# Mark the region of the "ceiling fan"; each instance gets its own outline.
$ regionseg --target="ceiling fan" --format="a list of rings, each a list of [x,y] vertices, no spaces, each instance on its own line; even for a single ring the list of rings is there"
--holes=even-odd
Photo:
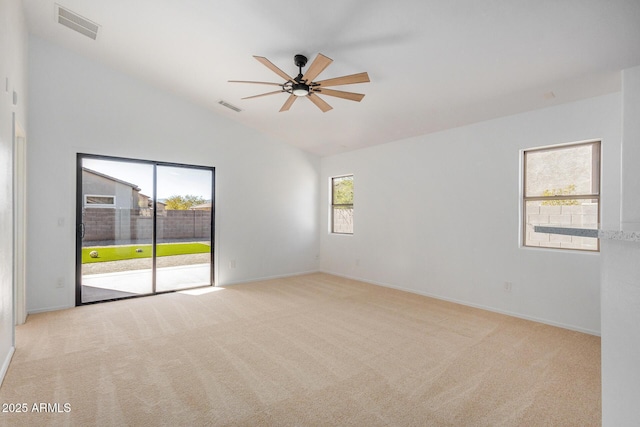
[[[352,84],[369,82],[369,75],[365,72],[318,81],[313,80],[334,61],[319,53],[303,75],[302,68],[306,66],[308,60],[303,54],[296,54],[294,58],[294,64],[300,69],[297,77],[293,78],[280,69],[266,58],[259,56],[253,57],[286,81],[282,83],[229,80],[233,83],[246,83],[279,86],[280,90],[242,98],[248,99],[288,92],[289,96],[279,112],[288,111],[298,97],[306,97],[325,113],[333,108],[317,95],[326,95],[359,102],[363,98],[364,94],[328,89],[328,87],[333,86]]]

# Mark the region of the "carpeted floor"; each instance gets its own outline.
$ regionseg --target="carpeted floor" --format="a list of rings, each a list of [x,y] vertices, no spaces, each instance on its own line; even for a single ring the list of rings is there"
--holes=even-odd
[[[324,274],[310,275],[238,285],[205,293],[174,293],[32,315],[16,332],[17,349],[0,391],[0,403],[26,403],[27,413],[0,413],[1,425],[158,425],[409,426],[584,426],[601,425],[600,341],[597,337]],[[33,412],[34,407],[55,412]]]

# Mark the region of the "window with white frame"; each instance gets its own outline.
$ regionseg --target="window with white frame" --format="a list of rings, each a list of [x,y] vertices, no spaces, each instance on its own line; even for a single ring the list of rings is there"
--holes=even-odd
[[[115,207],[115,196],[103,195],[85,195],[84,198],[85,206],[90,207]]]
[[[594,251],[599,251],[599,243],[597,238],[591,237],[569,236],[535,232],[535,225],[597,229],[600,222],[600,158],[601,146],[600,141],[589,142],[527,150],[523,152],[523,246]]]
[[[331,178],[331,232],[337,234],[353,234],[353,214],[354,204],[353,206],[354,194],[353,175],[345,175]]]

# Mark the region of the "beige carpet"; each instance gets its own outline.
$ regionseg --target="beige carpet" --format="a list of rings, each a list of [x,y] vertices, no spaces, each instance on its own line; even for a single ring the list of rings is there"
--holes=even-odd
[[[27,403],[29,413],[0,413],[0,422],[5,425],[150,425],[154,425],[413,426],[585,426],[601,424],[600,338],[592,336],[324,274],[311,275],[238,285],[200,295],[177,293],[89,306],[29,316],[27,323],[17,329],[17,349],[0,392],[0,403]],[[34,403],[58,403],[58,413],[31,413]]]

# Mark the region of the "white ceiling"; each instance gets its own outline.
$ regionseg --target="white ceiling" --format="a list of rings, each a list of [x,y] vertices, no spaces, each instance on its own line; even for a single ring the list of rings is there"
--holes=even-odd
[[[284,0],[60,0],[59,4],[101,25],[95,42],[55,22],[55,2],[46,0],[23,0],[30,32],[205,106],[215,112],[315,154],[324,156],[511,114],[612,92],[620,89],[620,70],[640,64],[640,0],[374,0],[326,0],[322,1]],[[335,88],[367,94],[361,103],[330,97],[323,98],[335,108],[325,114],[305,98],[297,101],[288,112],[278,112],[288,95],[280,94],[247,100],[240,98],[274,90],[271,86],[227,83],[228,79],[281,82],[280,78],[251,56],[265,56],[289,75],[297,75],[293,54],[302,53],[312,60],[319,52],[335,60],[316,80],[367,71],[372,82]],[[238,114],[218,104],[221,99],[243,109]]]

